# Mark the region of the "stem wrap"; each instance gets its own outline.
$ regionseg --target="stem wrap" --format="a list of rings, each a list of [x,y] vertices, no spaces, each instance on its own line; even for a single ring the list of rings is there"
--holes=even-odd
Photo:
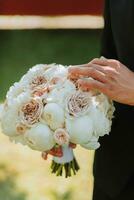
[[[79,170],[79,166],[76,159],[75,158],[73,153],[73,149],[69,147],[66,145],[62,146],[63,154],[63,156],[59,158],[60,157],[53,157],[53,158],[51,166],[51,172],[56,174],[58,176],[62,176],[64,172],[66,178],[72,176],[72,172],[75,175],[78,170]]]
[[[68,163],[73,160],[74,156],[73,151],[73,149],[67,146],[62,146],[63,154],[63,156],[59,158],[60,157],[53,157],[53,160],[57,163],[61,164]]]

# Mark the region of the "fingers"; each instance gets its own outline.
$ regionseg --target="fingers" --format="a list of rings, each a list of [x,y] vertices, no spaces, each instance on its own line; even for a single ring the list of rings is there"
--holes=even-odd
[[[87,68],[93,67],[93,64],[98,65],[100,67],[108,66],[116,69],[120,68],[120,62],[118,60],[112,59],[108,59],[102,56],[100,58],[96,58],[90,61],[89,63],[80,65],[72,66],[71,66],[67,69],[69,69],[69,72],[71,72],[72,68],[77,67],[83,68],[84,67],[89,67]]]
[[[74,80],[76,80],[80,78],[87,77],[92,77],[94,79],[99,81],[103,83],[109,82],[113,80],[116,80],[116,78],[119,74],[118,66],[116,65],[114,67],[109,66],[111,65],[105,65],[107,66],[95,64],[92,62],[98,63],[101,61],[97,61],[101,59],[95,59],[89,63],[87,68],[87,65],[82,67],[71,67],[69,71],[69,79]],[[114,64],[116,62],[117,65],[117,63],[119,61],[115,61],[114,60]],[[111,60],[112,64],[113,64],[113,60],[112,62]],[[103,58],[102,60],[104,60]],[[100,64],[102,64],[101,62]]]
[[[74,67],[70,68],[69,73],[69,77],[71,78],[75,78],[77,79],[85,77],[91,77],[98,80],[102,82],[106,82],[107,80],[106,76],[104,72],[104,70],[100,70],[100,67],[96,65],[93,65],[92,63],[92,67]]]
[[[101,92],[105,94],[106,92],[106,88],[105,84],[102,83],[96,80],[92,80],[88,79],[90,80],[84,80],[80,79],[79,78],[78,83],[79,88],[83,90],[83,91],[87,91],[95,89],[100,91]]]
[[[105,79],[106,81],[105,82],[109,80],[109,78],[112,78],[119,74],[117,70],[116,69],[109,66],[104,66],[106,67],[92,64],[96,70],[97,70],[105,75]]]
[[[108,60],[106,59],[100,58],[96,58],[94,59],[89,63],[101,65],[103,66],[107,66],[108,64]]]
[[[102,66],[109,66],[116,69],[120,67],[120,62],[118,60],[112,59],[107,59],[103,57],[101,58],[97,58],[93,59],[90,63],[92,64],[96,64]]]

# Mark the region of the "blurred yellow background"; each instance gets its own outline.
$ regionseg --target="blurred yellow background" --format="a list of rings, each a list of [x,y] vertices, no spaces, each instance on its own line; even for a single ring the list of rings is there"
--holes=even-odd
[[[91,200],[92,194],[93,185],[92,168],[93,157],[94,151],[89,151],[79,147],[75,150],[75,154],[80,166],[80,169],[77,175],[67,179],[63,177],[57,177],[53,174],[51,174],[50,169],[50,165],[52,157],[50,156],[48,160],[44,161],[41,157],[40,153],[32,150],[27,147],[23,146],[20,144],[15,144],[10,142],[8,138],[2,134],[0,134],[0,200],[77,200]]]

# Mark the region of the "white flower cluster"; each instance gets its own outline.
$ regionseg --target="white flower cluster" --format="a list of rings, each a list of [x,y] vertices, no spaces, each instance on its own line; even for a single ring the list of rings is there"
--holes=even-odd
[[[53,148],[57,144],[62,145],[72,143],[79,144],[83,147],[89,149],[97,149],[100,145],[98,141],[99,137],[109,133],[110,132],[114,107],[111,101],[103,94],[98,93],[94,96],[92,92],[81,92],[72,81],[68,79],[68,68],[61,65],[52,64],[48,65],[41,64],[33,67],[22,77],[20,81],[14,84],[7,93],[6,100],[4,104],[0,108],[0,116],[3,133],[9,136],[12,141],[19,142],[35,150],[42,151],[47,151]]]

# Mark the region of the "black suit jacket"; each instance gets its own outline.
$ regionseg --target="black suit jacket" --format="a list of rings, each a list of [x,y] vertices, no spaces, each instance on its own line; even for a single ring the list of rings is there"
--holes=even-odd
[[[109,195],[112,197],[118,195],[128,182],[131,177],[134,173],[134,107],[121,104],[115,103],[116,108],[115,117],[113,121],[112,131],[109,136],[105,136],[100,139],[101,147],[97,150],[95,154],[94,167],[94,175],[96,183]],[[134,72],[134,0],[106,0],[104,16],[105,20],[105,27],[103,32],[102,45],[102,50],[101,54],[108,58],[112,58],[120,60],[124,64]]]

